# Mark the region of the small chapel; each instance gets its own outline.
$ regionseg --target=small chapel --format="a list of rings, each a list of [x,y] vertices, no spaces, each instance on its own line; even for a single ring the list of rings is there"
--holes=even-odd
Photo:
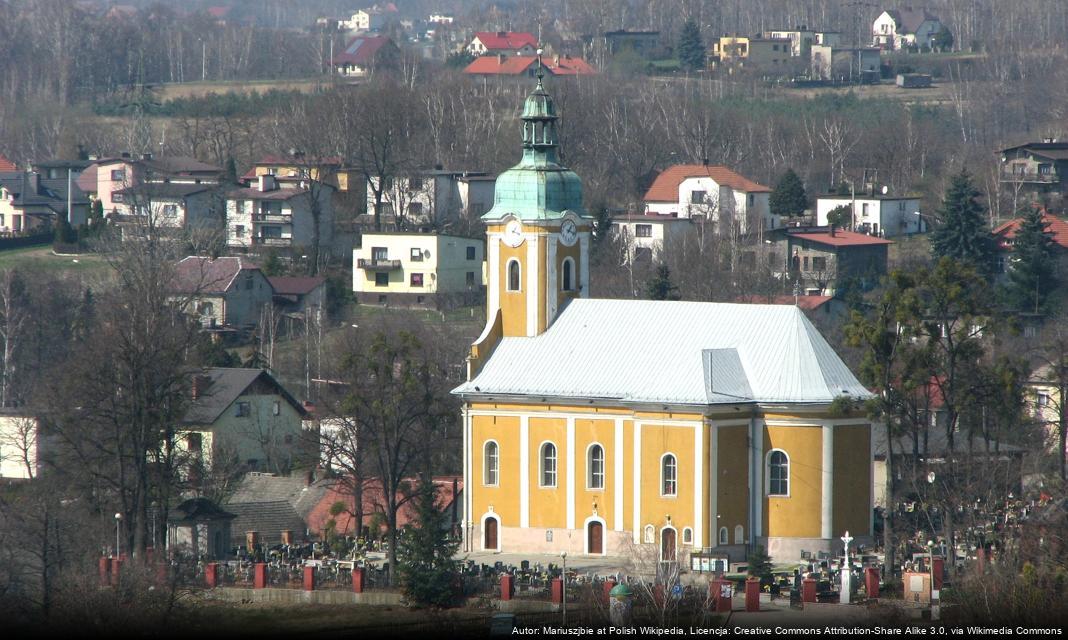
[[[718,553],[737,561],[761,545],[774,560],[797,560],[801,553],[840,550],[842,533],[849,531],[859,544],[871,539],[873,527],[872,425],[861,412],[845,413],[831,408],[838,398],[867,399],[870,394],[806,317],[796,306],[669,301],[591,299],[589,258],[593,218],[584,210],[581,178],[558,162],[557,111],[540,75],[522,110],[522,160],[497,179],[493,208],[482,217],[487,227],[487,323],[467,357],[467,381],[453,391],[462,399],[464,484],[463,525],[465,551],[628,556],[641,546],[668,561],[684,561],[693,552]]]

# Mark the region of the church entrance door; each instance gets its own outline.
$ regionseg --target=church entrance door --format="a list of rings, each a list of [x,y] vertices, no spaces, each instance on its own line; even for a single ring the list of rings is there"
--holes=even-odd
[[[676,533],[674,529],[663,529],[661,532],[662,558],[661,556],[662,561],[669,562],[676,560]]]
[[[498,522],[496,518],[487,518],[485,521],[484,542],[483,546],[485,550],[498,550]]]
[[[603,526],[600,522],[594,521],[589,523],[588,528],[588,554],[603,554]]]

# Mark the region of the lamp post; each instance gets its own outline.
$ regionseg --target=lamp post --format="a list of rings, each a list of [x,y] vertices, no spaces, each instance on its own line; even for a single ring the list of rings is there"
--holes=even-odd
[[[116,535],[115,556],[118,557],[121,555],[120,532],[122,516],[121,512],[116,512],[114,518],[115,516],[116,528]]]
[[[939,614],[938,607],[935,606],[933,593],[934,591],[934,579],[935,577],[933,561],[933,555],[934,541],[929,539],[927,543],[928,549],[928,570],[930,575],[929,584],[929,604],[931,616],[931,620],[935,620],[939,619]]]

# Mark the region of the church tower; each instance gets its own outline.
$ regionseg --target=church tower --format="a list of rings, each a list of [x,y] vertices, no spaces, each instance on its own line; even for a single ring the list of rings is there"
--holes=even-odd
[[[583,209],[581,181],[575,173],[558,163],[557,115],[554,103],[544,87],[542,69],[539,61],[536,87],[526,100],[521,117],[523,156],[519,163],[499,176],[496,182],[494,207],[482,217],[487,226],[487,329],[483,337],[534,337],[545,331],[570,299],[589,296],[589,246],[593,220]],[[496,339],[486,343],[491,349]]]

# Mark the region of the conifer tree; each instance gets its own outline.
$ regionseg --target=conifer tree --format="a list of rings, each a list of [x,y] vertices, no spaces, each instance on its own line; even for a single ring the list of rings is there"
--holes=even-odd
[[[680,65],[685,69],[695,71],[703,69],[705,65],[706,53],[698,25],[694,20],[690,19],[682,27],[677,46]]]
[[[678,300],[677,287],[671,282],[671,276],[669,266],[662,264],[657,267],[654,275],[648,282],[646,288],[647,297],[652,300]]]
[[[769,200],[771,214],[787,217],[799,216],[803,214],[808,205],[806,193],[801,179],[792,169],[788,169],[770,195]]]
[[[401,541],[398,556],[398,569],[405,594],[414,603],[430,606],[448,606],[455,597],[454,586],[458,565],[454,557],[460,543],[451,537],[445,512],[438,508],[436,487],[428,478],[423,477],[417,489],[418,494],[414,500],[415,512],[415,526],[408,527]]]
[[[1015,308],[1021,311],[1038,313],[1044,307],[1050,293],[1055,286],[1053,275],[1052,235],[1048,229],[1048,222],[1043,218],[1044,210],[1034,207],[1025,214],[1015,234],[1009,272],[1009,298]]]
[[[978,272],[989,277],[992,271],[996,248],[995,241],[986,223],[985,208],[979,200],[982,195],[974,185],[970,176],[965,170],[951,179],[951,183],[945,194],[939,213],[940,225],[931,235],[932,250],[936,258],[948,257],[970,265]]]

